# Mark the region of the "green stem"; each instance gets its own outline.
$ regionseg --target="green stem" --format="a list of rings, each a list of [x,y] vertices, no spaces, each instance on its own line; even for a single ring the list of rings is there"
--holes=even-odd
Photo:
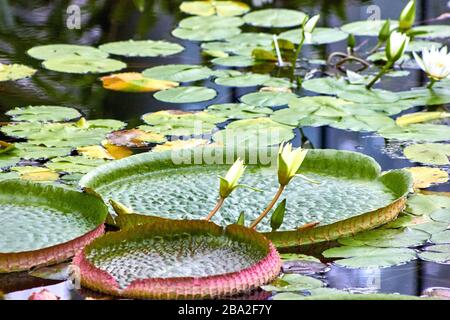
[[[430,77],[430,82],[427,87],[428,89],[432,89],[434,85],[437,81],[435,79],[431,78]]]
[[[278,190],[276,194],[268,206],[260,215],[249,227],[255,229],[258,224],[263,220],[272,209],[278,201],[282,194],[286,186],[284,185],[280,185]]]
[[[292,61],[291,78],[293,82],[295,75],[296,62],[298,61],[300,54],[301,51],[304,44],[305,39],[305,35],[303,29],[302,31],[302,37],[301,41],[298,46],[296,52]]]
[[[391,62],[387,62],[386,64],[380,71],[372,80],[366,87],[369,91],[373,86],[383,75],[387,73],[390,68],[392,67],[393,63]]]
[[[210,212],[205,220],[208,221],[210,221],[215,214],[219,211],[223,204],[225,200],[224,198],[220,198],[217,203],[213,210]]]

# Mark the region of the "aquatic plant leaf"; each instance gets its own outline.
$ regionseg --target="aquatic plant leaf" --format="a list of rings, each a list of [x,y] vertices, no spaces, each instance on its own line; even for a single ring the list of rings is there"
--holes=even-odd
[[[344,292],[344,293],[319,294],[315,295],[307,296],[296,295],[299,297],[295,297],[291,300],[333,300],[337,301],[344,300],[359,300],[357,301],[373,300],[377,301],[384,300],[390,301],[401,300],[428,300],[425,298],[410,295],[390,294],[380,294],[382,293],[376,294],[351,294]],[[289,298],[285,300],[290,300]]]
[[[15,149],[15,145],[14,144],[3,141],[0,140],[0,154],[10,153],[11,151]]]
[[[415,41],[410,41],[405,51],[406,52],[412,52],[417,51],[415,52],[420,52],[424,49],[430,49],[433,47],[439,48],[443,45],[441,43],[427,40],[413,40]]]
[[[242,74],[235,76],[220,77],[215,80],[216,84],[224,86],[239,87],[248,87],[264,85],[271,77],[268,75],[249,73],[245,73],[247,74]]]
[[[118,130],[124,128],[127,124],[124,122],[119,120],[111,119],[96,119],[94,120],[90,120],[85,122],[82,126],[77,126],[82,128],[83,129],[106,129],[110,131],[114,130]]]
[[[0,171],[0,181],[9,180],[20,179],[20,177],[19,173],[15,172],[4,172]],[[0,164],[1,166],[1,161]]]
[[[220,1],[185,1],[181,3],[180,8],[181,11],[189,14],[201,16],[209,16],[216,15],[224,17],[237,16],[241,15],[249,11],[250,7],[245,3],[238,1]]]
[[[82,117],[79,111],[73,108],[62,107],[58,106],[27,106],[29,107],[17,108],[13,109],[7,112],[6,111],[6,115],[11,116],[14,121],[39,122],[56,122],[67,121]]]
[[[258,46],[263,47],[272,48],[273,39],[273,35],[269,33],[255,32],[245,32],[238,35],[228,38],[227,42],[231,44],[240,44],[245,46],[256,47]]]
[[[241,27],[244,23],[243,19],[239,17],[215,16],[195,16],[193,17],[189,17],[184,19],[179,22],[179,27],[189,29],[200,29],[221,28]]]
[[[246,119],[257,118],[267,116],[273,112],[271,108],[257,107],[241,103],[228,103],[226,104],[218,104],[209,106],[205,111],[209,114],[213,115],[220,118],[233,119]]]
[[[150,125],[173,124],[184,124],[189,126],[193,126],[196,121],[204,123],[216,124],[222,122],[226,120],[226,118],[203,111],[198,112],[194,112],[175,110],[161,110],[163,111],[154,112],[143,115],[142,118],[144,122]]]
[[[341,29],[349,34],[360,36],[378,36],[379,33],[386,21],[387,20],[363,20],[349,23],[342,26]],[[391,31],[398,27],[398,21],[390,20],[390,25]]]
[[[406,247],[412,247],[420,245],[427,241],[430,237],[430,235],[420,230],[405,228],[407,229],[378,229],[359,233],[352,237],[339,239],[338,243],[348,246],[370,246],[383,248]]]
[[[170,103],[190,103],[201,102],[211,100],[216,97],[217,93],[214,89],[202,87],[191,86],[189,87],[182,87],[174,88],[158,92],[154,96],[157,100]]]
[[[47,168],[28,166],[22,167],[14,167],[10,168],[11,171],[18,172],[20,176],[20,179],[28,181],[41,182],[53,182],[59,179],[59,174]]]
[[[415,112],[417,113],[412,113],[401,116],[396,119],[396,124],[401,127],[406,126],[412,124],[426,122],[450,117],[450,113],[444,112]]]
[[[408,159],[413,162],[418,162],[426,164],[437,165],[446,165],[450,164],[449,158],[450,156],[450,147],[448,144],[440,143],[429,143],[427,144],[416,144],[410,145],[405,148],[403,152]]]
[[[241,29],[236,27],[230,27],[226,28],[218,27],[212,27],[200,28],[191,29],[178,27],[171,32],[173,36],[181,39],[193,41],[213,41],[224,40],[232,36],[238,35],[241,31]]]
[[[245,23],[250,25],[259,27],[276,28],[286,28],[293,27],[301,25],[307,16],[306,14],[300,11],[293,10],[287,9],[264,9],[260,10],[253,11],[245,15],[244,18]]]
[[[118,131],[110,133],[107,137],[109,143],[116,146],[133,147],[141,147],[145,146],[150,143],[162,143],[166,141],[166,138],[162,135],[157,133],[147,132],[143,130],[135,129],[127,130]]]
[[[416,253],[414,250],[407,248],[381,248],[366,246],[359,246],[357,247],[347,246],[331,248],[323,252],[322,255],[327,258],[344,258],[333,262],[340,266],[351,268],[375,268],[388,267],[402,264],[416,259]]]
[[[302,83],[302,87],[306,90],[322,94],[337,95],[341,91],[345,89],[348,84],[344,78],[337,78],[327,77],[325,78],[318,78],[307,80]]]
[[[435,234],[432,235],[431,242],[435,243],[436,244],[450,244],[450,230],[446,230],[439,233]]]
[[[323,287],[326,284],[321,281],[312,277],[296,274],[285,274],[268,285],[262,286],[261,288],[266,291],[281,292],[293,292],[314,289]]]
[[[348,116],[345,116],[337,122],[329,123],[332,127],[345,130],[358,131],[366,131],[373,132],[381,130],[384,128],[389,128],[395,125],[395,121],[388,116],[372,111],[367,110],[363,112],[366,114],[352,114]]]
[[[450,37],[450,26],[446,25],[425,25],[421,26],[418,26],[413,28],[414,31],[420,32],[424,32],[424,34],[420,34],[416,37],[423,38],[446,38]]]
[[[418,255],[420,259],[437,263],[450,264],[450,244],[443,244],[445,245],[439,244],[441,245],[435,245],[426,247],[424,251],[420,252]]]
[[[0,168],[6,168],[17,164],[22,159],[15,153],[2,153],[4,154],[0,154]]]
[[[387,139],[393,139],[403,141],[434,142],[445,141],[450,140],[450,127],[446,125],[430,124],[413,124],[406,127],[393,126],[381,129],[378,134]]]
[[[450,223],[450,208],[445,208],[447,209],[439,209],[435,211],[434,211],[430,214],[430,218],[435,221],[439,222]]]
[[[0,210],[2,234],[2,240],[0,244],[0,272],[12,272],[26,270],[34,266],[42,266],[63,261],[69,258],[81,248],[103,232],[103,224],[108,210],[101,200],[96,197],[74,191],[48,185],[44,185],[16,180],[0,181]]]
[[[73,173],[87,173],[97,167],[107,163],[107,161],[103,159],[98,158],[98,159],[81,156],[69,156],[67,157],[60,157],[52,159],[52,160],[44,165],[51,170],[58,172]]]
[[[211,61],[214,64],[222,66],[231,67],[249,67],[255,65],[256,63],[255,59],[251,57],[236,55],[235,56],[231,56],[222,58],[216,58]]]
[[[182,149],[191,148],[208,145],[209,144],[209,140],[201,139],[189,139],[185,140],[181,140],[169,141],[163,144],[159,145],[152,149],[153,152],[162,152],[170,150],[177,150]]]
[[[420,189],[427,188],[434,184],[439,184],[448,182],[449,176],[447,172],[437,168],[423,167],[412,167],[406,169],[412,174],[414,182],[414,188]]]
[[[297,97],[295,94],[288,92],[256,92],[250,93],[245,95],[240,98],[241,102],[250,105],[261,107],[274,107],[286,105],[293,99]]]
[[[414,195],[410,196],[407,202],[407,206],[406,211],[412,214],[417,215],[428,215],[437,210],[442,209],[450,208],[450,197],[438,195],[412,194]]]
[[[69,56],[60,56],[62,57],[54,58],[50,59],[43,62],[43,67],[49,70],[58,72],[67,73],[81,74],[96,73],[105,73],[118,71],[127,67],[126,64],[120,61],[112,59],[107,59],[87,57]]]
[[[97,145],[93,145],[95,146],[89,146],[79,147],[77,148],[77,152],[81,155],[88,158],[98,159],[102,159],[113,160],[114,158],[103,146]]]
[[[14,81],[30,77],[34,75],[34,74],[38,71],[34,69],[25,65],[17,64],[10,64],[12,65],[5,64],[1,64],[0,62],[0,82],[7,81]]]
[[[344,32],[337,29],[331,28],[326,28],[316,27],[313,32],[311,39],[306,39],[304,44],[312,44],[316,45],[332,43],[342,41],[348,39],[348,34]],[[278,38],[288,40],[296,45],[300,43],[302,33],[301,29],[292,29],[294,30],[287,31],[280,34]]]
[[[112,144],[107,140],[106,140],[102,142],[103,146],[111,156],[115,159],[122,159],[130,156],[133,155],[133,151],[128,148],[129,147],[123,146],[119,146]]]
[[[99,238],[77,255],[73,263],[80,268],[82,286],[101,292],[131,298],[162,299],[217,298],[254,289],[271,281],[278,275],[281,265],[279,255],[269,241],[256,232],[238,225],[229,226],[224,229],[210,222],[204,221],[161,221],[122,230]],[[156,254],[160,259],[153,259]]]
[[[189,82],[201,80],[209,78],[212,75],[213,71],[207,67],[202,66],[198,65],[180,64],[175,64],[171,65],[166,65],[158,66],[147,69],[143,71],[143,76],[149,78],[169,81],[180,82]]]
[[[108,53],[105,52],[93,47],[80,45],[62,44],[53,44],[49,45],[36,46],[32,48],[27,51],[27,54],[36,59],[41,60],[48,60],[65,56],[82,57],[98,59],[103,59],[108,57]]]
[[[164,90],[176,87],[180,84],[170,81],[158,80],[146,78],[140,73],[120,73],[118,74],[114,74],[104,77],[100,79],[103,83],[103,87],[110,90],[126,92],[152,92]]]
[[[98,48],[105,52],[115,55],[131,57],[147,57],[168,56],[176,54],[184,51],[184,47],[178,44],[165,41],[143,40],[138,41],[132,40],[126,41],[120,41],[108,43],[102,45]]]
[[[223,130],[214,133],[213,138],[214,141],[231,148],[232,147],[262,147],[280,144],[281,142],[292,140],[295,136],[292,127],[275,122],[268,118],[254,118],[250,119],[238,120],[231,123]]]
[[[369,90],[364,87],[366,86],[354,85],[349,85],[342,89],[337,92],[338,97],[350,101],[360,103],[376,103],[380,104],[387,103],[393,103],[400,100],[400,96],[393,92],[385,90],[377,89],[373,89]]]
[[[421,88],[414,88],[408,91],[396,92],[403,100],[409,103],[414,106],[421,106],[440,105],[450,103],[450,91],[445,88],[439,88],[437,85],[436,88],[432,90]]]

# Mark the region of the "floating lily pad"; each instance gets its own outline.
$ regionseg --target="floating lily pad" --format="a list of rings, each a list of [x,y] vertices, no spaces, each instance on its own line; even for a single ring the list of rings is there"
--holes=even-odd
[[[152,149],[152,152],[162,152],[170,150],[177,150],[196,147],[208,145],[210,141],[205,139],[189,139],[185,140],[179,139],[181,140],[177,140],[167,141],[166,143],[159,145]]]
[[[241,101],[246,104],[251,105],[262,107],[274,107],[286,105],[293,99],[297,97],[295,94],[287,92],[257,92],[251,93],[245,95],[240,98]]]
[[[367,246],[351,247],[353,246],[344,246],[326,250],[323,254],[324,257],[329,258],[344,258],[334,262],[335,264],[346,267],[353,268],[375,268],[388,267],[403,264],[416,259],[416,253],[414,250],[407,248],[379,248]]]
[[[341,29],[345,32],[355,35],[362,36],[378,36],[379,33],[386,21],[387,20],[363,20],[349,23],[342,26]],[[398,22],[391,20],[390,25],[391,31],[398,27]]]
[[[47,168],[31,166],[23,166],[21,167],[14,167],[10,168],[11,171],[18,172],[20,176],[19,178],[23,180],[36,182],[47,183],[53,182],[59,179],[59,174]]]
[[[270,108],[266,108],[251,106],[246,104],[232,103],[222,104],[212,105],[207,108],[206,112],[213,115],[217,117],[231,119],[246,119],[263,117],[269,115],[273,112]]]
[[[414,124],[404,127],[395,126],[384,128],[377,133],[384,137],[388,139],[392,139],[404,141],[413,141],[434,142],[445,141],[450,140],[450,127],[446,125],[428,124]]]
[[[107,136],[108,142],[112,144],[117,146],[134,147],[142,147],[147,145],[150,143],[162,143],[166,141],[166,138],[162,135],[157,133],[147,132],[143,130],[135,129],[127,130],[118,131],[111,133]]]
[[[118,60],[102,58],[83,57],[69,56],[63,56],[44,61],[43,64],[44,67],[49,70],[58,72],[79,74],[98,73],[105,73],[118,71],[122,69],[126,68],[126,64]]]
[[[449,176],[447,172],[437,168],[423,167],[412,167],[406,169],[412,174],[414,182],[414,188],[422,189],[427,188],[434,184],[444,183],[448,182]]]
[[[56,106],[30,106],[22,108],[16,108],[5,113],[12,117],[14,121],[39,122],[55,122],[66,121],[74,119],[81,117],[81,115],[76,109],[64,107]]]
[[[100,50],[107,52],[111,54],[116,55],[131,57],[148,57],[167,56],[176,54],[181,52],[185,49],[181,45],[165,41],[141,40],[142,41],[129,40],[127,41],[121,41],[104,44],[100,46]]]
[[[198,65],[178,64],[173,65],[167,65],[159,66],[151,68],[144,70],[143,75],[148,78],[170,81],[179,82],[189,82],[201,80],[209,78],[212,74],[213,71],[207,67]]]
[[[73,173],[87,173],[97,167],[107,163],[107,161],[102,159],[94,159],[86,157],[80,156],[69,156],[67,157],[60,157],[52,159],[51,161],[45,164],[45,166],[53,170],[58,172]]]
[[[193,17],[189,17],[184,19],[180,21],[179,25],[181,28],[194,29],[202,29],[219,28],[241,27],[244,23],[243,19],[239,17],[210,16],[197,16]]]
[[[421,34],[416,37],[425,38],[441,38],[445,39],[450,37],[450,26],[448,25],[423,25],[425,26],[420,26],[414,27],[413,31],[426,32],[423,34]]]
[[[239,87],[244,87],[259,86],[264,84],[270,80],[270,76],[263,74],[245,73],[247,74],[242,74],[234,76],[233,75],[226,77],[220,77],[215,80],[216,84],[224,86]]]
[[[392,171],[380,176],[380,168],[371,158],[355,153],[331,150],[315,150],[309,152],[302,167],[302,173],[320,184],[312,184],[300,179],[294,179],[284,195],[289,203],[282,229],[293,230],[312,221],[320,221],[326,229],[314,228],[310,231],[278,233],[268,235],[277,245],[286,246],[302,243],[320,242],[378,226],[393,219],[403,207],[404,201],[397,201],[410,189],[410,176],[402,171]],[[81,186],[93,189],[107,199],[113,199],[139,213],[167,218],[200,219],[214,206],[217,200],[217,195],[214,191],[217,185],[217,176],[226,171],[229,165],[207,165],[204,161],[211,164],[215,158],[221,161],[227,156],[226,149],[206,147],[182,150],[175,159],[171,152],[133,156],[101,167],[90,173],[81,181]],[[278,148],[270,149],[264,148],[259,152],[255,152],[242,183],[253,186],[265,192],[259,193],[245,189],[241,189],[229,198],[222,209],[215,217],[215,221],[225,225],[235,223],[243,209],[249,221],[255,219],[273,197],[278,186],[276,170],[271,167],[256,165],[260,163],[275,163],[277,156]],[[269,221],[262,221],[261,230],[271,230]],[[268,128],[268,124],[257,119],[254,124],[262,123]],[[376,215],[378,219],[371,219],[372,214]],[[371,210],[375,213],[363,215]],[[346,223],[340,220],[351,219]],[[174,163],[184,163],[187,165],[178,165]],[[376,211],[383,208],[387,210]]]
[[[303,12],[294,10],[286,9],[265,9],[254,11],[249,13],[244,16],[244,20],[247,24],[259,27],[276,28],[285,28],[298,26],[302,24],[307,15]]]
[[[19,64],[14,64],[10,65],[2,64],[0,62],[0,82],[7,81],[14,81],[30,77],[34,75],[37,71],[37,70],[27,66]]]
[[[130,298],[173,299],[200,298],[217,298],[232,294],[242,293],[259,287],[274,279],[280,271],[281,263],[278,254],[268,240],[256,232],[236,225],[230,226],[224,229],[206,221],[162,221],[112,233],[98,239],[84,249],[74,260],[81,272],[81,281],[83,286],[105,293]]]
[[[407,206],[407,211],[415,215],[428,215],[437,210],[442,209],[450,208],[450,197],[438,195],[432,195],[414,194],[408,199]]]
[[[383,248],[404,247],[413,247],[421,245],[429,239],[430,235],[420,230],[400,229],[378,229],[360,233],[352,237],[348,238],[338,239],[339,243],[349,246],[370,246]]]
[[[241,33],[241,29],[234,27],[223,28],[219,27],[196,28],[194,29],[182,28],[180,27],[173,30],[172,35],[178,38],[186,40],[195,41],[212,41],[223,40],[230,37]]]
[[[103,59],[108,57],[108,53],[105,52],[93,47],[80,45],[62,44],[53,44],[51,45],[46,45],[38,46],[34,47],[27,51],[27,54],[36,59],[41,60],[48,60],[58,58],[62,56],[82,57],[89,58],[99,59]]]
[[[432,242],[436,244],[450,244],[450,230],[446,230],[439,233],[435,234],[432,235],[431,242]]]
[[[321,281],[312,277],[296,274],[286,274],[281,277],[277,279],[269,285],[262,286],[262,289],[266,291],[281,292],[294,292],[298,291],[309,290],[323,287],[325,284]]]
[[[228,17],[231,16],[238,16],[243,14],[249,11],[250,7],[246,4],[242,2],[238,1],[222,1],[186,1],[182,2],[180,6],[180,10],[186,13],[194,15],[203,16],[210,16],[215,15]]]
[[[408,146],[403,150],[404,154],[410,161],[417,162],[434,165],[446,165],[450,164],[449,158],[450,156],[450,145],[441,143],[430,143],[426,144],[415,144]]]
[[[304,44],[312,44],[316,45],[332,43],[337,42],[344,40],[348,38],[348,33],[332,28],[326,28],[316,27],[312,34],[312,37],[310,41],[306,40]],[[301,39],[301,35],[302,33],[301,29],[294,29],[289,31],[281,33],[279,36],[280,39],[288,40],[295,44],[299,44]]]
[[[418,51],[422,51],[424,49],[431,49],[432,47],[439,48],[443,45],[442,44],[438,42],[428,41],[418,40],[414,40],[416,41],[410,41],[405,51],[408,52]]]
[[[211,100],[215,98],[218,93],[213,89],[202,87],[191,86],[189,87],[182,87],[174,88],[158,92],[154,96],[157,100],[170,103],[190,103],[201,102]]]
[[[341,78],[337,79],[337,78],[328,77],[326,78],[319,78],[307,80],[302,83],[302,87],[306,90],[322,94],[337,95],[339,91],[345,89],[348,84],[345,79]]]
[[[337,92],[338,97],[350,101],[360,103],[376,103],[380,104],[387,103],[393,103],[400,100],[400,96],[393,92],[379,89],[373,89],[369,90],[364,87],[366,86],[352,85],[347,85],[344,89]]]
[[[431,219],[438,222],[450,223],[450,208],[446,208],[448,209],[439,209],[435,211],[433,211],[430,215]]]
[[[257,62],[251,57],[243,56],[235,55],[237,56],[232,56],[221,58],[216,58],[211,61],[214,64],[229,67],[248,67],[252,66]]]
[[[450,264],[450,244],[445,244],[447,245],[436,245],[427,247],[423,252],[419,253],[418,257],[424,260],[433,262],[437,263]]]
[[[409,103],[414,106],[421,106],[440,105],[450,103],[450,91],[446,89],[436,87],[436,88],[432,90],[426,89],[414,89],[407,91],[399,92],[397,93],[401,98]]]
[[[140,73],[120,73],[118,74],[114,74],[101,78],[102,83],[104,88],[110,90],[126,92],[152,92],[169,89],[170,88],[177,87],[179,84],[176,82],[161,80],[152,79],[146,78]]]
[[[51,186],[28,183],[14,180],[0,182],[0,202],[2,203],[0,212],[2,223],[2,241],[0,241],[0,272],[11,272],[25,270],[38,265],[45,265],[63,261],[71,257],[76,252],[103,232],[103,222],[106,217],[107,210],[102,201],[95,197],[77,192]]]

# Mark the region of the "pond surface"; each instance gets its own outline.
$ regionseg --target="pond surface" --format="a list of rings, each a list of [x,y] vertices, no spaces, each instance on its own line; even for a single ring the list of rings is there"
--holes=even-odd
[[[206,103],[184,104],[170,104],[156,101],[151,93],[134,94],[114,92],[103,89],[97,75],[81,76],[51,72],[39,67],[39,62],[26,55],[27,49],[40,44],[67,43],[97,46],[105,42],[132,39],[162,39],[181,44],[187,49],[181,54],[163,58],[137,59],[121,59],[129,65],[127,70],[139,72],[147,68],[164,64],[208,64],[197,43],[174,38],[171,33],[179,20],[185,17],[178,9],[179,0],[149,0],[142,14],[130,0],[90,1],[73,1],[83,5],[82,30],[69,30],[66,26],[65,13],[70,1],[0,0],[0,62],[25,64],[39,69],[39,73],[32,78],[16,82],[8,82],[0,84],[0,122],[9,120],[5,112],[16,107],[32,105],[57,105],[74,107],[83,112],[88,119],[110,118],[126,121],[130,129],[142,124],[141,116],[146,113],[167,109],[200,110],[211,104],[233,102],[246,93],[255,91],[255,88],[230,88],[216,85],[212,80],[197,82],[216,90],[219,94],[215,99]],[[332,288],[352,288],[356,291],[366,292],[371,291],[420,295],[429,287],[450,287],[450,266],[416,260],[408,264],[390,268],[365,270],[357,269],[353,270],[332,266],[330,271],[318,275]],[[353,21],[366,19],[379,7],[382,18],[397,18],[406,1],[381,0],[377,1],[313,0],[288,1],[255,0],[247,2],[256,7],[280,7],[298,9],[308,13],[321,13],[321,26],[338,26]],[[316,148],[324,148],[357,151],[374,157],[384,170],[414,166],[409,161],[395,155],[398,147],[390,144],[383,138],[367,133],[352,132],[326,127],[315,128],[306,127],[303,136],[297,131],[296,146],[307,139]],[[38,287],[49,286],[50,290],[64,299],[82,299],[86,295],[69,289],[67,282],[42,280],[21,274],[17,275],[0,275],[0,291],[9,292],[12,299],[25,299]],[[412,71],[408,78],[391,78],[383,81],[383,85],[394,91],[406,90],[412,87],[423,86],[427,81],[422,72]],[[418,1],[418,20],[425,21],[448,11],[447,1],[423,1]],[[346,50],[346,40],[329,45],[305,47],[303,54],[314,59],[326,59],[331,52]],[[450,191],[448,183],[429,189],[435,191]],[[316,66],[318,73],[326,71],[323,66]],[[257,30],[251,27],[244,27],[244,31]],[[311,94],[299,90],[298,95]],[[369,47],[376,40],[370,39]],[[366,40],[358,37],[358,43]]]

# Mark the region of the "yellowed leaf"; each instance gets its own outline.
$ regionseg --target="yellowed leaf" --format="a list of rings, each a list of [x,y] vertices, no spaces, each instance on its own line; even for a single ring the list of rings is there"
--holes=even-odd
[[[290,88],[284,87],[264,87],[260,89],[260,92],[281,92],[292,93],[292,90]]]
[[[128,148],[129,147],[123,146],[119,146],[115,145],[105,142],[103,145],[111,156],[115,159],[122,159],[130,156],[133,155],[133,151]]]
[[[113,160],[114,158],[104,147],[97,145],[93,145],[95,146],[89,146],[81,147],[77,148],[78,153],[83,156],[90,158],[97,159],[104,159]]]
[[[121,73],[117,74],[114,74],[100,78],[103,83],[103,87],[110,90],[128,92],[152,92],[164,90],[176,87],[180,84],[175,82],[162,80],[157,80],[143,77],[142,73]]]
[[[418,113],[413,113],[404,115],[396,119],[396,121],[397,125],[403,127],[411,124],[418,123],[441,119],[445,118],[450,117],[450,113],[444,112],[416,112]]]
[[[13,144],[3,141],[0,140],[0,154],[3,153],[9,152],[10,151],[14,149],[15,148],[14,144]]]
[[[161,152],[170,150],[174,150],[190,148],[201,146],[208,145],[209,141],[208,140],[200,139],[191,139],[187,140],[179,140],[169,141],[161,145],[156,146],[152,151],[157,152]]]
[[[108,143],[118,146],[137,147],[143,147],[150,143],[162,143],[166,141],[165,136],[160,134],[150,132],[146,132],[142,130],[138,129],[132,129],[130,130],[123,130],[114,132],[108,135]]]
[[[20,179],[29,181],[40,182],[51,182],[55,181],[59,179],[59,174],[47,168],[39,167],[27,166],[22,167],[14,167],[10,170],[20,173]]]
[[[437,168],[425,167],[414,167],[405,169],[412,173],[414,184],[414,188],[417,189],[427,188],[434,184],[445,183],[448,181],[449,177],[448,173],[442,170]]]

